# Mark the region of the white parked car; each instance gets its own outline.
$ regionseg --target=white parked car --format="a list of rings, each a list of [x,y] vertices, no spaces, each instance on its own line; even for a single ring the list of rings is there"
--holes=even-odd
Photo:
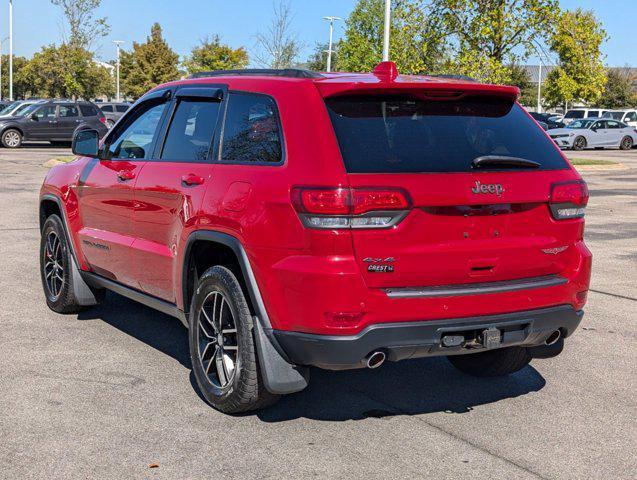
[[[575,108],[567,111],[562,120],[562,122],[567,125],[572,122],[579,119],[583,119],[603,117],[608,110],[607,109],[593,108]]]
[[[619,148],[623,150],[628,150],[637,144],[637,130],[621,122],[603,118],[592,118],[590,119],[576,120],[572,122],[564,128],[556,129],[552,129],[547,132],[550,136],[560,148],[578,150],[582,150],[588,148]]]
[[[602,118],[610,118],[619,121],[628,125],[632,127],[637,127],[637,110],[618,110],[614,111],[609,111],[604,114]]]

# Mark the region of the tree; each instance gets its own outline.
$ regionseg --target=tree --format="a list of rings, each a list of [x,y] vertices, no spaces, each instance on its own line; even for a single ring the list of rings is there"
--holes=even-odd
[[[578,101],[594,103],[602,96],[607,79],[606,72],[602,62],[601,44],[607,39],[605,31],[592,12],[578,9],[574,11],[566,11],[560,16],[553,35],[550,41],[550,48],[559,56],[559,66],[548,75],[545,90],[545,97],[549,105],[556,105]]]
[[[105,37],[110,31],[106,17],[99,18],[95,18],[94,13],[96,9],[100,6],[102,0],[50,0],[53,4],[61,8],[68,23],[68,33],[65,33],[65,42],[71,46],[84,48],[90,51],[96,37]]]
[[[607,73],[607,82],[603,93],[599,102],[599,106],[605,108],[614,109],[632,107],[637,103],[637,94],[634,93],[632,85],[635,80],[630,74],[629,69],[609,69]]]
[[[248,54],[245,48],[241,47],[234,49],[227,45],[221,43],[219,36],[215,36],[201,41],[200,45],[192,49],[191,54],[184,62],[184,67],[190,74],[203,71],[237,69],[245,68],[249,62]]]
[[[28,62],[26,57],[14,56],[13,61],[13,92],[14,98],[25,98],[29,91],[29,85],[22,80],[21,71]],[[6,100],[9,96],[9,55],[2,55],[2,98]]]
[[[445,36],[440,34],[442,17],[433,6],[425,16],[424,0],[392,0],[392,16],[390,38],[390,57],[397,65],[401,73],[429,73],[436,72],[444,59],[446,44]],[[339,69],[346,71],[371,71],[382,59],[382,53],[384,25],[382,20],[384,13],[384,0],[360,0],[346,22],[345,37],[338,43],[339,59]]]
[[[517,86],[520,90],[520,103],[524,105],[535,105],[537,102],[537,90],[533,87],[529,73],[524,67],[516,64],[513,64],[506,67],[508,74],[508,80],[507,84]]]
[[[295,63],[301,50],[302,46],[297,36],[292,30],[292,23],[293,17],[291,8],[289,3],[282,1],[279,4],[274,6],[274,16],[270,25],[265,33],[258,33],[256,37],[258,53],[255,56],[258,62],[264,66],[277,69],[292,67]]]
[[[329,44],[327,43],[317,43],[313,52],[307,60],[307,68],[310,70],[324,72],[327,70],[327,60]],[[333,44],[333,49],[331,63],[331,67],[332,71],[338,71],[339,67],[338,58],[338,51],[334,48],[337,44]]]
[[[161,26],[156,22],[151,29],[151,34],[144,43],[134,42],[132,52],[122,51],[121,56],[121,80],[122,90],[127,97],[139,98],[149,90],[160,84],[178,79],[180,75],[178,70],[179,56],[169,46],[163,37]]]
[[[33,57],[19,72],[16,79],[19,84],[28,85],[28,90],[24,92],[33,96],[91,99],[101,95],[111,95],[113,88],[113,79],[108,70],[96,63],[92,53],[83,48],[63,43],[59,48],[54,45],[44,46],[41,51],[36,53]]]
[[[493,83],[510,83],[513,73],[507,65],[520,64],[536,51],[537,46],[546,36],[546,32],[550,32],[559,12],[559,0],[432,0],[435,10],[442,16],[445,32],[450,36],[454,52],[454,59],[449,67],[454,69],[456,73],[465,74],[482,81]]]

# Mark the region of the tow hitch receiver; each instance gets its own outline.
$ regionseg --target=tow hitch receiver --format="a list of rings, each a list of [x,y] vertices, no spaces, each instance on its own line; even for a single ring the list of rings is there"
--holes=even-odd
[[[500,330],[496,328],[490,328],[482,331],[482,343],[485,349],[490,349],[497,348],[501,345],[502,337]]]

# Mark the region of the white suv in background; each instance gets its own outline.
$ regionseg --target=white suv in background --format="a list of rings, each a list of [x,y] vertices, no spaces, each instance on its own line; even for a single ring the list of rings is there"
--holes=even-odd
[[[590,109],[588,108],[578,108],[576,109],[572,109],[567,111],[562,120],[563,123],[567,125],[575,120],[591,118],[595,118],[604,116],[609,110],[605,109],[595,108]]]
[[[632,127],[637,128],[637,110],[615,110],[613,111],[608,111],[604,113],[603,117],[613,119],[624,123]]]

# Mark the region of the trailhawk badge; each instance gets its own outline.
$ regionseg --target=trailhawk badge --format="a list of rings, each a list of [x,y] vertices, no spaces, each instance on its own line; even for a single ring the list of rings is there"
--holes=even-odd
[[[495,194],[500,197],[504,191],[504,187],[500,184],[482,184],[478,181],[475,182],[475,187],[471,188],[471,191],[475,194]]]

